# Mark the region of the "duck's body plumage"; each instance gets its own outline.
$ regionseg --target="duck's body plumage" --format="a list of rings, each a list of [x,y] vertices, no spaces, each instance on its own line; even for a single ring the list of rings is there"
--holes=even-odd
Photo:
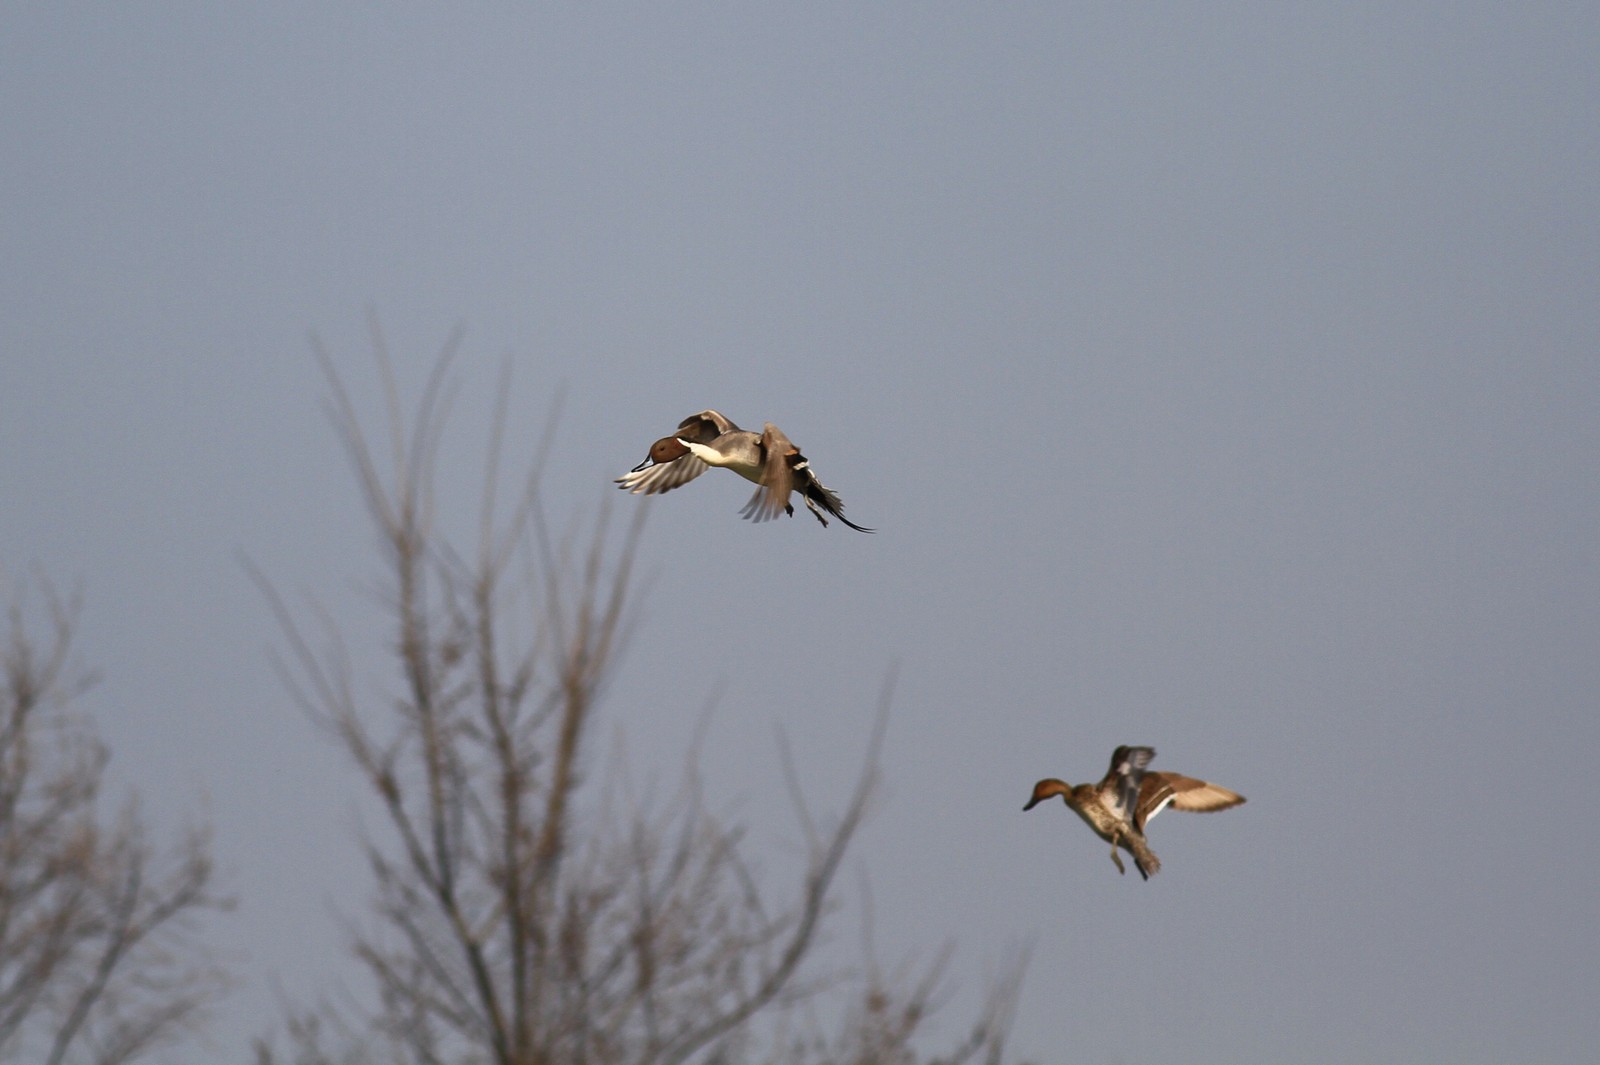
[[[1053,777],[1038,781],[1024,811],[1057,794],[1104,840],[1112,845],[1111,857],[1120,872],[1126,872],[1116,848],[1128,849],[1145,880],[1160,870],[1160,863],[1149,847],[1144,835],[1147,822],[1168,807],[1202,813],[1224,809],[1244,803],[1244,797],[1226,788],[1187,776],[1147,770],[1156,752],[1150,747],[1121,746],[1114,751],[1108,772],[1098,784],[1080,784],[1075,787]]]
[[[857,531],[872,532],[844,518],[840,498],[820,482],[797,447],[773,423],[766,423],[761,434],[744,430],[718,411],[708,409],[683,419],[674,435],[656,440],[644,462],[616,481],[620,487],[635,494],[658,494],[680,487],[713,466],[729,469],[760,486],[740,513],[756,522],[769,520],[781,513],[793,514],[790,494],[798,491],[806,505],[825,527],[828,523],[824,512]]]

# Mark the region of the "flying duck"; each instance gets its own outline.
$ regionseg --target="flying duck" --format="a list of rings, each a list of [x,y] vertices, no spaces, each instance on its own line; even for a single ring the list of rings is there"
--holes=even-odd
[[[821,483],[798,448],[773,423],[766,423],[760,434],[742,429],[718,411],[708,409],[685,418],[674,434],[653,442],[646,459],[629,473],[616,479],[618,486],[635,494],[659,494],[687,484],[712,465],[729,469],[760,486],[740,514],[757,523],[775,518],[781,512],[793,515],[790,492],[798,492],[808,508],[824,526],[829,524],[824,512],[859,532],[873,532],[844,518],[840,497]]]
[[[1119,844],[1130,852],[1144,880],[1160,870],[1160,862],[1147,845],[1144,833],[1146,823],[1167,806],[1180,810],[1210,812],[1229,808],[1246,802],[1244,797],[1221,786],[1173,773],[1147,771],[1155,753],[1152,747],[1119,746],[1113,753],[1107,775],[1097,784],[1080,784],[1075,787],[1051,777],[1037,782],[1024,811],[1058,794],[1102,839],[1111,844],[1111,858],[1121,874],[1126,872],[1117,850]]]

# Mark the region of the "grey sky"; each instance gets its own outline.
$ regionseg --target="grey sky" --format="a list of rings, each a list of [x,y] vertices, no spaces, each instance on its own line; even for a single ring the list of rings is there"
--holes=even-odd
[[[291,593],[311,588],[367,634],[374,677],[384,636],[360,591],[377,567],[304,338],[319,332],[376,415],[363,313],[373,306],[412,386],[454,323],[468,326],[450,513],[471,516],[484,411],[503,356],[515,365],[518,453],[530,455],[558,387],[566,396],[545,490],[555,516],[652,507],[643,560],[654,581],[607,722],[642,776],[671,780],[706,701],[717,700],[703,759],[712,790],[780,861],[797,839],[782,796],[765,794],[781,723],[820,806],[850,778],[885,674],[899,663],[884,798],[855,858],[872,883],[876,945],[886,963],[956,940],[961,1007],[1018,942],[1035,944],[1013,1046],[1040,1061],[1578,1062],[1600,1045],[1600,852],[1585,779],[1600,732],[1600,429],[1600,8],[1581,4],[807,5],[386,5],[170,3],[10,11],[0,43],[0,568],[12,588],[34,567],[87,593],[79,652],[105,679],[87,700],[116,752],[116,774],[165,826],[204,804],[243,910],[218,932],[249,978],[212,1032],[218,1060],[276,1019],[272,981],[299,992],[350,978],[334,913],[363,899],[352,779],[286,697],[271,670],[272,620],[235,559],[242,550]],[[783,426],[874,538],[799,518],[757,528],[738,520],[744,484],[719,472],[656,502],[623,497],[608,484],[681,417],[704,407]],[[1116,876],[1101,844],[1059,804],[1020,813],[1035,778],[1095,779],[1122,742],[1155,745],[1159,767],[1215,779],[1251,801],[1217,818],[1165,814],[1150,835],[1166,869],[1148,884]],[[854,948],[854,898],[835,947]],[[726,604],[711,624],[685,601]]]

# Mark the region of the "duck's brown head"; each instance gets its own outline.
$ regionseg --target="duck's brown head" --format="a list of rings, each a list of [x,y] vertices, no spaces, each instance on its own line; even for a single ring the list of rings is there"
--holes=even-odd
[[[651,447],[649,456],[658,463],[664,463],[672,461],[689,453],[689,449],[679,438],[670,436],[659,439]]]
[[[669,436],[657,440],[650,447],[647,459],[634,468],[634,472],[638,472],[653,463],[662,464],[672,461],[688,453],[688,448],[677,437]]]
[[[1048,778],[1039,781],[1034,787],[1032,796],[1022,810],[1028,811],[1038,804],[1057,795],[1065,796],[1071,792],[1070,786],[1060,779]]]

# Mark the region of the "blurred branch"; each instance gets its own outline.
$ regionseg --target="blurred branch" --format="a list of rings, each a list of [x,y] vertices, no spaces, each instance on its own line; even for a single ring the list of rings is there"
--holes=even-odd
[[[67,668],[78,603],[63,601],[47,583],[40,582],[47,618],[42,642],[31,635],[20,600],[12,601],[3,664],[6,685],[0,703],[0,1060],[30,1056],[54,1065],[72,1057],[102,1065],[121,1065],[171,1042],[225,991],[228,979],[190,935],[190,924],[202,911],[228,909],[230,901],[213,894],[209,837],[204,829],[191,829],[169,853],[152,846],[131,802],[114,821],[103,821],[96,810],[108,753],[87,723],[69,710],[83,683],[72,681]]]

